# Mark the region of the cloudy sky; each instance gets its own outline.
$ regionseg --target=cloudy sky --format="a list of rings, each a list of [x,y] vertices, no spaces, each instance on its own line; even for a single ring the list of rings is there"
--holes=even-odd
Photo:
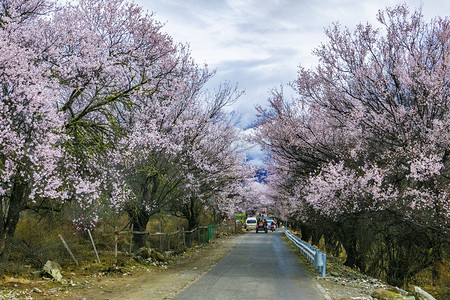
[[[436,16],[450,16],[450,1],[446,0],[314,0],[133,0],[155,14],[155,18],[165,24],[163,30],[173,37],[176,42],[189,43],[194,57],[198,63],[207,63],[210,68],[218,70],[216,76],[209,84],[212,88],[222,81],[226,80],[237,84],[245,93],[232,108],[242,115],[240,127],[246,130],[255,118],[255,105],[264,105],[272,89],[295,79],[298,66],[311,67],[318,63],[311,51],[325,41],[324,29],[337,22],[352,29],[359,23],[369,23],[379,27],[376,17],[378,10],[388,6],[392,7],[405,2],[411,10],[421,7],[427,21]],[[248,155],[258,156],[258,149],[254,148]]]

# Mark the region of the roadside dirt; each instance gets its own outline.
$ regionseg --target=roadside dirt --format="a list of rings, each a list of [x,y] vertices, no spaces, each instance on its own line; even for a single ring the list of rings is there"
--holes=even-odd
[[[155,267],[136,267],[134,271],[107,276],[103,273],[92,274],[91,276],[77,277],[72,274],[63,274],[63,276],[70,279],[63,284],[47,280],[39,280],[35,281],[4,277],[0,281],[0,299],[84,299],[88,300],[123,299],[170,299],[198,279],[229,254],[241,243],[245,240],[245,234],[241,235],[219,238],[206,245],[192,249],[186,254],[176,257],[166,265]]]

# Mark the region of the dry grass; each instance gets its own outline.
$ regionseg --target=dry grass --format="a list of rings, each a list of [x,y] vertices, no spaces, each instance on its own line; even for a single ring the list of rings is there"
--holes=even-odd
[[[418,285],[438,299],[450,299],[450,263],[447,257],[443,263],[438,264],[434,267],[435,273],[435,277],[433,281],[433,267],[429,267],[418,274],[411,280],[411,285]]]
[[[92,231],[93,238],[102,263],[99,265],[88,232],[81,232],[68,220],[56,215],[43,218],[29,212],[22,214],[13,239],[8,242],[8,251],[5,259],[0,262],[0,273],[9,276],[18,276],[32,279],[41,276],[40,271],[48,259],[57,262],[66,270],[84,272],[94,264],[99,269],[109,269],[113,266],[119,265],[126,266],[129,261],[129,253],[131,234],[118,234],[118,258],[115,257],[115,232],[129,229],[129,218],[125,216],[101,222]],[[186,219],[167,215],[157,215],[150,220],[147,227],[147,231],[154,232],[174,232],[188,227]],[[163,248],[168,244],[163,240],[161,245],[160,237],[149,237],[148,242],[151,247],[157,248]],[[61,235],[80,264],[77,266],[64,245],[59,235]],[[205,216],[200,220],[201,224],[209,224],[213,221],[209,216]],[[172,236],[170,242],[172,246],[177,245],[177,236]],[[192,242],[192,246],[197,245],[197,237]]]

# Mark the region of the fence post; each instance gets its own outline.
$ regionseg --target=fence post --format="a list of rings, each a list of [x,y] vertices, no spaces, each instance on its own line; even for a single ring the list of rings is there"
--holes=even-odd
[[[170,237],[169,233],[166,233],[167,245],[167,251],[170,251]]]
[[[96,248],[92,235],[90,229],[88,229],[88,233],[92,243],[97,259],[99,264],[101,264],[101,262],[97,251]]]
[[[119,233],[116,226],[114,226],[115,242],[115,259],[117,265],[118,253],[118,237]]]
[[[131,224],[131,228],[130,243],[130,250],[129,252],[131,256],[132,250],[132,244],[133,238],[134,224]]]
[[[70,249],[67,244],[63,238],[61,234],[58,235],[62,241],[63,244],[71,256],[74,261],[75,261],[76,265],[80,265],[79,264],[77,260]]]
[[[183,246],[186,246],[185,232],[185,228],[184,227],[182,228],[183,232],[182,234],[183,238]]]
[[[162,238],[162,234],[160,234],[159,237],[159,247],[160,251],[163,251]],[[159,233],[162,233],[162,226],[161,222],[159,222],[158,229],[159,229]]]
[[[323,266],[322,269],[322,278],[325,278],[326,276],[326,254],[324,253],[322,253]]]

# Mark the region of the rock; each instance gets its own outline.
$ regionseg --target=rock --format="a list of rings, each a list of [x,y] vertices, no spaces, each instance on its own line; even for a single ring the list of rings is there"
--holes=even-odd
[[[157,260],[162,262],[166,261],[166,259],[163,254],[160,253],[156,251],[153,251],[153,254]]]
[[[141,247],[143,248],[138,249],[136,253],[136,255],[142,257],[143,259],[147,259],[152,257],[152,249],[145,247]]]
[[[168,261],[167,260],[166,256],[150,248],[145,247],[141,247],[143,248],[138,249],[135,256],[133,258],[140,263],[164,262]],[[167,251],[167,255],[171,254],[169,253],[171,252]]]
[[[419,300],[435,300],[435,298],[423,290],[419,287],[415,286],[414,289],[415,295],[416,293],[416,298]]]
[[[43,291],[36,287],[34,288],[33,288],[32,292],[40,294],[44,293],[43,292]]]
[[[146,264],[147,262],[147,260],[142,258],[141,256],[133,256],[133,259],[137,262],[141,264]]]
[[[331,273],[330,271],[330,275],[336,277],[337,277],[340,275],[336,272],[332,271]]]
[[[389,291],[384,289],[376,289],[371,293],[371,297],[375,298],[373,299],[386,300],[395,300],[394,296],[393,296],[392,292]]]
[[[388,286],[386,289],[389,291],[399,294],[404,296],[408,294],[406,291],[401,289],[397,287],[392,286]]]
[[[60,282],[62,281],[61,267],[60,266],[58,263],[48,260],[44,266],[43,269],[44,273],[49,275],[56,280]]]

